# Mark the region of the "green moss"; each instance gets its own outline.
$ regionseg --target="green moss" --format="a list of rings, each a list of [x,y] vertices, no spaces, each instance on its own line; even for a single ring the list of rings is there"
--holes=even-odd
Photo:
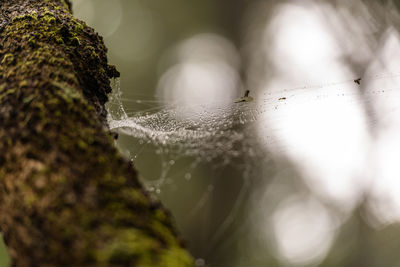
[[[107,162],[107,157],[103,156],[104,155],[99,155],[97,158],[98,163],[102,164]],[[109,179],[111,179],[111,177],[112,176],[108,175],[106,176],[106,180]]]
[[[130,188],[123,188],[121,192],[121,193],[124,197],[125,201],[130,204],[141,206],[148,206],[148,200],[142,193],[137,190]]]
[[[19,82],[19,87],[21,88],[29,86],[28,85],[28,81],[24,80]]]
[[[29,194],[25,194],[24,200],[24,204],[28,206],[28,208],[31,208],[33,204],[37,201],[37,197],[35,195]]]
[[[79,148],[82,149],[87,149],[88,147],[88,146],[85,141],[80,139],[77,143]]]
[[[56,43],[59,44],[64,44],[64,42],[62,38],[58,36],[56,38],[55,36]]]
[[[1,64],[8,65],[12,64],[14,61],[14,55],[10,53],[6,54],[3,58],[1,62]]]
[[[74,99],[80,99],[81,97],[81,95],[75,89],[70,87],[68,84],[61,82],[56,81],[52,81],[51,84],[57,87],[62,90],[62,93],[58,94],[68,103],[73,103]],[[54,62],[56,62],[55,60]]]
[[[84,25],[80,23],[77,22],[75,26],[74,27],[75,32],[77,33],[81,33],[83,31],[84,27]]]
[[[157,209],[155,212],[155,217],[158,221],[163,222],[167,221],[167,216],[165,212],[166,211],[160,210],[162,209]]]
[[[137,266],[155,266],[152,262],[152,257],[151,252],[158,248],[159,244],[153,240],[149,238],[145,233],[139,230],[133,229],[120,229],[116,234],[108,243],[95,253],[96,260],[100,263],[123,264],[133,263]],[[111,229],[108,229],[107,232],[111,232]],[[132,259],[134,260],[132,263]]]
[[[70,10],[71,6],[71,5],[68,0],[62,0],[62,2],[64,6],[64,8],[67,8],[65,9],[72,11]]]
[[[155,219],[153,220],[152,221],[151,228],[154,233],[158,236],[162,237],[162,240],[168,244],[172,246],[178,246],[178,242],[176,238],[170,230],[169,225],[168,226]]]
[[[16,92],[16,88],[12,88],[10,89],[9,89],[5,92],[1,94],[0,95],[0,100],[6,96],[12,94],[14,94]],[[4,84],[0,86],[0,92],[4,90],[3,89],[5,86],[5,84]]]
[[[48,8],[47,7],[43,7],[43,11],[42,16],[47,16],[55,18],[55,17],[54,13],[50,12]]]
[[[188,267],[192,267],[195,266],[194,261],[191,255],[185,250],[179,247],[174,247],[170,249],[161,254],[160,263],[159,267],[184,266]]]
[[[92,58],[94,58],[98,59],[98,54],[96,52],[95,48],[92,46],[86,46],[85,49],[89,51]]]
[[[12,210],[9,221],[19,218],[27,218],[26,222],[8,225],[0,213],[0,224],[7,224],[7,236],[13,237],[9,243],[11,249],[27,256],[14,259],[19,266],[29,266],[32,262],[50,266],[75,265],[111,266],[112,264],[138,266],[193,266],[192,257],[181,247],[179,239],[169,214],[162,206],[146,193],[131,165],[120,156],[107,130],[104,105],[110,90],[109,78],[120,76],[115,67],[107,64],[106,49],[101,38],[84,23],[67,13],[68,2],[60,0],[28,1],[33,6],[38,6],[35,13],[31,7],[28,14],[13,18],[0,33],[2,41],[0,72],[0,120],[2,124],[0,131],[0,162],[1,186],[5,188],[9,185],[16,194],[11,197],[7,194],[0,194],[0,207],[3,211]],[[15,225],[25,228],[36,235],[25,235]],[[46,166],[46,172],[34,171],[40,163]],[[25,215],[35,213],[35,221]],[[14,1],[7,1],[5,5],[13,5]],[[32,236],[34,242],[24,242]]]
[[[54,56],[49,59],[49,63],[56,65],[59,65],[64,63],[65,61],[66,60],[62,57],[58,57]]]
[[[49,24],[55,24],[56,22],[56,18],[55,20],[54,16],[51,16],[47,15],[43,17],[45,21]]]
[[[74,36],[76,37],[72,37],[70,40],[71,44],[74,46],[79,46],[80,45],[80,41],[78,37]]]
[[[27,21],[37,20],[38,18],[37,14],[34,10],[32,13],[29,13],[21,16],[17,16],[12,18],[12,22],[23,21],[29,20]]]
[[[35,97],[34,95],[29,95],[31,96],[26,97],[23,99],[23,103],[27,104],[31,102]]]
[[[33,48],[37,47],[37,45],[36,41],[34,37],[31,37],[28,41],[29,45]]]
[[[100,264],[110,264],[126,265],[148,267],[184,267],[195,266],[192,257],[183,248],[175,247],[166,249],[159,246],[159,244],[150,238],[142,231],[134,229],[122,229],[103,248],[95,253],[95,257]],[[158,255],[154,253],[157,250],[161,250],[161,253]]]

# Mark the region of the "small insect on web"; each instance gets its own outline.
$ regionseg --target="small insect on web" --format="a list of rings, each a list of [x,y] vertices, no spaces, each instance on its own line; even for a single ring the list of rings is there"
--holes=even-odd
[[[249,102],[253,101],[253,98],[249,96],[250,90],[246,90],[246,91],[243,97],[240,98],[235,101],[235,103]]]
[[[289,128],[290,114],[297,113],[311,104],[318,103],[323,106],[329,101],[338,103],[338,108],[342,105],[360,105],[379,97],[397,99],[399,88],[380,87],[365,93],[362,100],[356,91],[360,88],[353,78],[341,81],[270,91],[261,92],[247,90],[243,96],[228,103],[218,104],[198,104],[194,114],[193,108],[196,104],[189,105],[176,102],[167,102],[156,99],[147,99],[131,97],[126,98],[122,97],[119,81],[115,81],[112,95],[108,104],[110,129],[119,133],[125,139],[134,139],[139,144],[129,149],[131,157],[150,191],[160,193],[178,188],[182,181],[194,181],[200,176],[205,187],[203,195],[198,197],[198,200],[189,217],[194,216],[204,207],[214,192],[216,181],[223,178],[224,169],[234,169],[236,175],[242,179],[242,185],[228,214],[215,232],[211,243],[217,243],[227,230],[245,201],[249,189],[259,176],[268,179],[260,169],[272,159],[269,150],[284,154],[288,150],[298,148],[288,146],[284,137]],[[385,75],[364,76],[363,81],[371,81],[395,79],[400,74],[383,74]],[[203,175],[196,175],[199,165],[206,165],[209,174],[204,176],[204,168],[200,168]],[[158,175],[155,172],[154,162],[158,162],[155,158],[159,158],[160,165]],[[137,105],[145,108],[128,110]],[[260,136],[260,129],[266,129]],[[145,152],[150,147],[150,153]]]
[[[265,115],[275,121],[280,120],[281,113],[279,110],[301,106],[303,102],[322,101],[327,98],[342,97],[344,102],[353,101],[354,92],[346,89],[352,82],[360,84],[361,78],[321,84],[284,89],[274,92],[268,91],[257,95],[257,100],[250,95],[250,90],[246,90],[244,96],[225,104],[212,103],[206,104],[198,104],[194,113],[193,108],[196,104],[189,105],[176,102],[166,102],[155,99],[148,100],[132,98],[123,98],[118,78],[114,82],[114,88],[108,104],[110,129],[139,140],[143,144],[152,144],[161,155],[166,152],[168,161],[178,157],[192,157],[197,162],[210,162],[219,157],[218,165],[228,165],[234,158],[246,157],[251,163],[251,159],[265,152],[259,150],[257,127],[264,124]],[[394,78],[400,75],[392,74],[382,74],[362,78],[369,81]],[[272,145],[277,142],[268,136],[263,136],[263,142],[267,142]],[[132,111],[127,108],[127,104],[144,108]]]

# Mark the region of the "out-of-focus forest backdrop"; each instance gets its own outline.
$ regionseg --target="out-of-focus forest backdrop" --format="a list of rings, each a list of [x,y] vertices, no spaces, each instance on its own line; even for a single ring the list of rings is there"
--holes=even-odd
[[[355,1],[207,0],[112,0],[73,0],[74,14],[96,29],[103,36],[109,51],[109,60],[121,73],[120,85],[124,107],[128,115],[134,117],[143,112],[154,114],[166,131],[171,130],[162,112],[166,110],[183,117],[192,115],[179,114],[180,104],[196,114],[199,106],[209,109],[209,113],[201,113],[192,123],[207,123],[206,114],[214,114],[212,103],[232,103],[248,89],[253,100],[251,112],[241,106],[230,109],[238,119],[245,117],[242,127],[224,126],[225,133],[209,139],[207,143],[193,144],[202,140],[178,132],[177,145],[181,155],[160,148],[149,140],[120,134],[118,144],[122,152],[132,160],[149,189],[171,210],[192,254],[196,259],[196,266],[236,267],[259,266],[346,266],[381,267],[400,266],[400,172],[398,161],[400,157],[400,71],[399,6],[397,1]],[[218,154],[203,148],[211,146],[223,150],[227,144],[233,144],[226,152]],[[220,126],[226,118],[226,111],[217,119]],[[196,152],[184,157],[185,149],[194,148]],[[241,130],[252,133],[241,136]],[[228,141],[237,138],[236,144]]]

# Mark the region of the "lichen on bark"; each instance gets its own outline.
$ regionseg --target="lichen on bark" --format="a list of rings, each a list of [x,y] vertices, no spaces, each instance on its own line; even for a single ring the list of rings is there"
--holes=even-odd
[[[184,248],[168,211],[143,188],[132,165],[119,154],[107,129],[105,103],[111,90],[109,80],[120,75],[116,69],[107,63],[106,49],[100,36],[83,22],[72,17],[70,1],[58,0],[0,0],[0,223],[0,227],[15,266],[82,266],[86,265],[107,266],[193,266],[193,259]]]

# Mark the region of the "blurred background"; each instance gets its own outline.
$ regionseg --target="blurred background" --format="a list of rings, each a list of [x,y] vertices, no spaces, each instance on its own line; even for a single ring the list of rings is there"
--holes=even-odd
[[[148,139],[121,133],[117,144],[123,153],[132,160],[149,189],[171,210],[190,251],[195,257],[197,266],[236,267],[253,266],[380,266],[400,266],[400,178],[400,75],[399,2],[394,0],[355,0],[351,1],[305,0],[289,1],[275,0],[171,0],[167,1],[145,0],[73,0],[74,14],[94,28],[102,35],[109,50],[109,61],[121,71],[120,86],[122,103],[129,117],[142,117],[151,114],[165,132],[178,131],[175,143],[162,146]],[[216,128],[224,132],[212,138],[200,139],[170,126],[164,112],[173,113],[176,121],[184,119],[192,123],[196,134],[204,134]],[[225,109],[219,114],[219,105],[230,105],[245,93],[248,89],[254,101]],[[227,118],[241,118],[242,126],[226,124]],[[215,115],[217,122],[210,123],[205,116]],[[223,153],[215,150],[230,145]]]

